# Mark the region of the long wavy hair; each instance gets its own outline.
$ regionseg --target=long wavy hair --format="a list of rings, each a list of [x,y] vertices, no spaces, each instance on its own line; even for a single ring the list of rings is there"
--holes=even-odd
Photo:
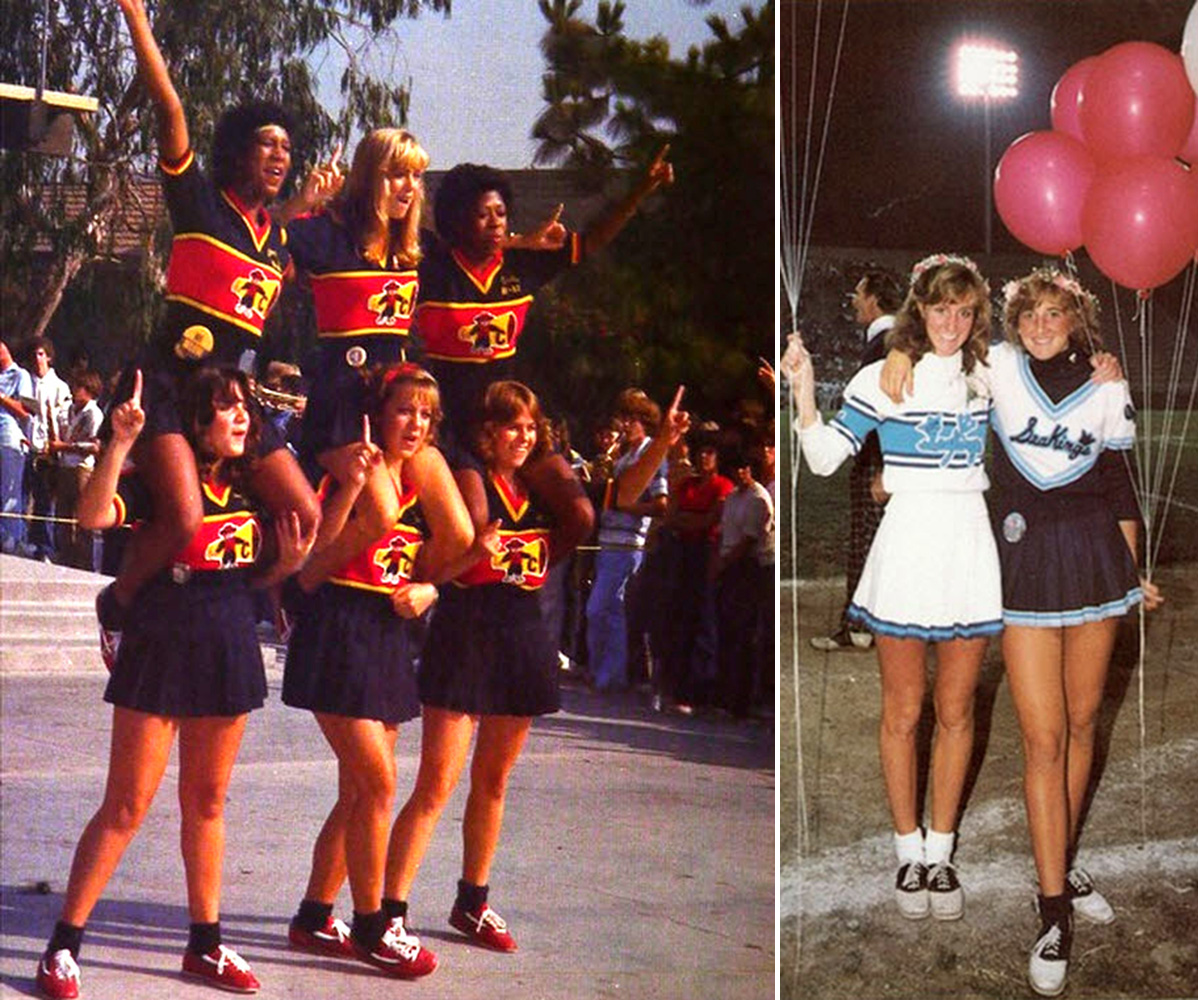
[[[197,466],[202,478],[209,477],[218,462],[227,481],[240,491],[244,491],[257,458],[262,425],[262,416],[247,375],[235,367],[204,367],[192,374],[185,383],[180,402],[180,414],[184,434],[196,455]],[[217,410],[233,406],[238,402],[234,387],[239,388],[250,417],[243,455],[233,459],[223,459],[205,452],[202,445],[203,432],[213,423]]]
[[[929,266],[917,272],[896,318],[895,326],[886,337],[888,347],[902,351],[915,363],[932,349],[922,314],[922,309],[944,302],[959,302],[972,298],[976,307],[970,334],[962,348],[962,367],[966,373],[971,373],[978,362],[985,363],[991,334],[991,311],[989,285],[977,270],[965,263],[950,260],[945,263]]]
[[[421,259],[420,232],[424,195],[423,181],[419,184],[409,210],[403,219],[393,220],[388,217],[383,204],[383,185],[388,172],[395,169],[423,172],[430,162],[429,155],[409,131],[399,128],[378,128],[365,135],[356,147],[351,168],[342,189],[330,206],[330,211],[350,230],[365,255],[379,265],[388,268],[414,268]],[[380,245],[370,245],[380,232],[384,237]]]
[[[492,467],[495,455],[492,437],[497,429],[511,423],[524,413],[529,413],[536,427],[536,441],[525,463],[532,464],[548,452],[551,446],[551,424],[541,409],[536,395],[524,384],[514,381],[497,381],[488,386],[480,408],[479,417],[480,422],[476,437],[477,452],[488,468]]]

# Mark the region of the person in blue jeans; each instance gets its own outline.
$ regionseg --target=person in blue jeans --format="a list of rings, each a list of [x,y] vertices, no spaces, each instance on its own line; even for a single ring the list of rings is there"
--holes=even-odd
[[[27,460],[26,446],[30,431],[30,414],[22,401],[33,398],[33,385],[30,373],[15,362],[7,344],[0,339],[0,547],[7,554],[22,554],[26,535],[24,515],[24,483]]]
[[[614,490],[610,487],[601,512],[594,580],[586,608],[588,657],[594,686],[597,691],[621,690],[627,686],[627,630],[625,596],[629,584],[641,567],[651,518],[665,514],[668,490],[665,465],[663,461],[638,498],[621,506]],[[647,428],[657,428],[661,419],[660,408],[640,389],[627,389],[617,399],[616,418],[622,432],[622,450],[613,467],[613,483],[651,446]]]

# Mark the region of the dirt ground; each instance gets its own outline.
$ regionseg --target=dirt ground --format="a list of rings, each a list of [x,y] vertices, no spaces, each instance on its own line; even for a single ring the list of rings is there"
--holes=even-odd
[[[780,842],[781,996],[787,1000],[1031,997],[1025,962],[1039,925],[1033,911],[1035,884],[1021,791],[1022,757],[1017,728],[996,643],[991,646],[979,691],[977,740],[955,860],[966,892],[966,915],[960,922],[906,921],[892,902],[893,850],[877,752],[879,681],[874,653],[818,653],[809,646],[808,637],[828,631],[844,600],[842,579],[782,586],[780,644]],[[1076,925],[1067,998],[1198,998],[1198,605],[1198,567],[1184,565],[1157,573],[1169,604],[1149,619],[1144,670],[1139,670],[1138,618],[1129,618],[1116,653],[1101,719],[1096,777],[1079,857],[1117,911],[1111,926]],[[795,657],[800,711],[796,724]]]

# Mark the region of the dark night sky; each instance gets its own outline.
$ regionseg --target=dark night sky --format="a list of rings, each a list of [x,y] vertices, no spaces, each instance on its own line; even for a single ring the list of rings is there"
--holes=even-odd
[[[964,35],[986,35],[1020,52],[1021,95],[1014,101],[991,108],[992,168],[1011,141],[1026,132],[1050,128],[1049,101],[1053,86],[1070,65],[1122,41],[1149,40],[1177,52],[1192,0],[1006,0],[849,0],[847,25],[812,233],[813,245],[887,248],[946,247],[979,252],[983,242],[984,117],[980,104],[968,105],[950,93],[950,51]],[[828,88],[844,0],[824,0],[818,49],[815,32],[817,5],[813,0],[782,0],[780,82],[785,134],[781,163],[791,211],[798,210],[813,60],[818,66],[810,156],[815,156],[828,102]],[[1018,250],[1018,245],[995,216],[993,232],[995,252]]]

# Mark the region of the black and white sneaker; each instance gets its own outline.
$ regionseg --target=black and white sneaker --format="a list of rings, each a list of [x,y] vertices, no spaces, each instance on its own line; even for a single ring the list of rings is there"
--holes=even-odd
[[[901,865],[896,876],[895,898],[901,915],[908,919],[923,919],[929,915],[928,870],[922,862],[910,861]]]
[[[1029,982],[1033,990],[1041,996],[1057,997],[1065,990],[1068,961],[1071,949],[1072,931],[1070,917],[1066,916],[1062,919],[1045,921],[1031,952],[1028,969]]]
[[[960,919],[963,914],[963,892],[953,864],[947,862],[939,862],[929,867],[927,883],[929,902],[932,915],[936,920],[947,921]]]
[[[1090,922],[1104,925],[1113,922],[1115,918],[1115,912],[1104,896],[1097,890],[1091,877],[1083,868],[1075,867],[1069,870],[1066,877],[1066,892],[1069,896],[1074,913]]]

